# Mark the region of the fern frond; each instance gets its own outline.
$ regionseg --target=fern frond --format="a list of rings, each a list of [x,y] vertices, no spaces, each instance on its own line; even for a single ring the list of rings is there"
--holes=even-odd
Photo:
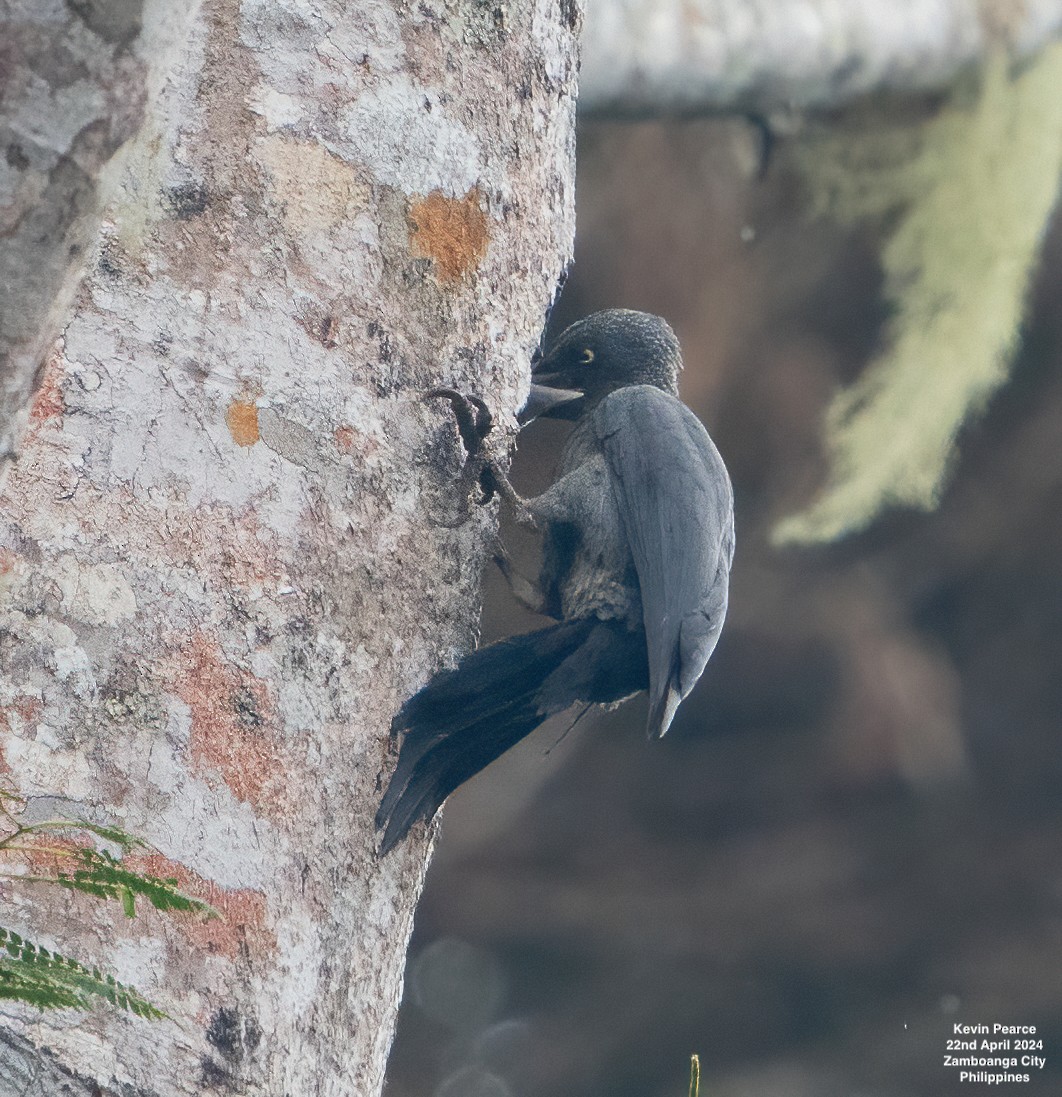
[[[132,988],[95,968],[90,969],[76,960],[51,951],[23,938],[15,932],[0,926],[0,997],[25,1001],[42,1009],[69,1007],[87,1009],[93,999],[101,999],[141,1017],[160,1018],[166,1015]]]
[[[124,851],[145,846],[144,841],[116,826],[95,824],[79,819],[54,819],[26,826],[21,828],[21,834],[38,833],[45,830],[74,829],[88,832],[117,845]]]
[[[87,998],[68,987],[40,977],[39,973],[26,969],[3,960],[0,964],[0,999],[19,1000],[35,1006],[40,1009],[65,1008],[88,1009],[90,1004]]]
[[[176,911],[200,913],[208,917],[219,917],[218,912],[207,903],[181,892],[174,878],[165,879],[129,870],[107,852],[87,848],[72,851],[72,855],[84,865],[72,873],[59,872],[55,881],[68,889],[103,898],[120,900],[127,916],[135,916],[135,898],[140,895],[160,911]]]

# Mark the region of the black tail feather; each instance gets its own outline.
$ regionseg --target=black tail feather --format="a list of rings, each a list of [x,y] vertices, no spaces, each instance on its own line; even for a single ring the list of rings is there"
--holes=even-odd
[[[616,701],[647,686],[648,676],[644,635],[616,623],[588,619],[562,623],[492,645],[469,654],[456,669],[439,674],[405,704],[393,721],[392,732],[405,732],[399,760],[376,816],[377,828],[384,831],[380,854],[388,853],[418,821],[430,819],[451,792],[530,733],[549,716],[575,703]]]
[[[474,742],[462,746],[445,740],[417,759],[399,793],[387,804],[382,804],[376,825],[384,830],[381,846],[381,855],[385,854],[404,837],[416,822],[430,820],[450,793],[531,732],[545,719],[528,704],[521,712],[508,714],[503,724],[494,725],[501,734],[489,738],[480,734]],[[474,728],[474,732],[487,731],[485,727]]]

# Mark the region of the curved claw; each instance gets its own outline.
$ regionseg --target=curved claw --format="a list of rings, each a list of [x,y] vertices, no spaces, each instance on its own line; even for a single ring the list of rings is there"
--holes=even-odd
[[[430,390],[424,394],[424,398],[443,398],[450,402],[455,418],[459,433],[467,453],[471,456],[478,456],[482,443],[493,427],[493,417],[485,402],[477,396],[463,394],[452,388],[441,387]]]
[[[440,398],[448,400],[451,405],[462,442],[469,457],[480,465],[477,479],[482,496],[475,502],[481,506],[490,502],[498,492],[497,481],[491,463],[482,454],[483,442],[493,427],[493,417],[485,402],[477,396],[464,394],[452,388],[442,387],[426,391],[423,398]]]

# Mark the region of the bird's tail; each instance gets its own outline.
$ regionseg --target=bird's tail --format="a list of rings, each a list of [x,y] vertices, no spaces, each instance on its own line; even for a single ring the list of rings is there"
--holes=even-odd
[[[392,724],[392,733],[405,732],[398,763],[376,816],[376,827],[383,831],[381,854],[386,854],[419,820],[429,820],[450,793],[514,745],[550,716],[577,703],[615,702],[648,687],[648,671],[644,633],[616,622],[602,622],[592,618],[561,623],[472,651],[455,669],[438,674],[398,712]]]

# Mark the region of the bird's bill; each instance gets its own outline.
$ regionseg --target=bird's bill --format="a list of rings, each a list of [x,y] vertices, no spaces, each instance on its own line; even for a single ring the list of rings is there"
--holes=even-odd
[[[556,387],[542,383],[536,378],[531,384],[528,399],[516,418],[522,426],[539,417],[564,418],[577,418],[579,405],[583,398],[583,393],[576,390]]]

